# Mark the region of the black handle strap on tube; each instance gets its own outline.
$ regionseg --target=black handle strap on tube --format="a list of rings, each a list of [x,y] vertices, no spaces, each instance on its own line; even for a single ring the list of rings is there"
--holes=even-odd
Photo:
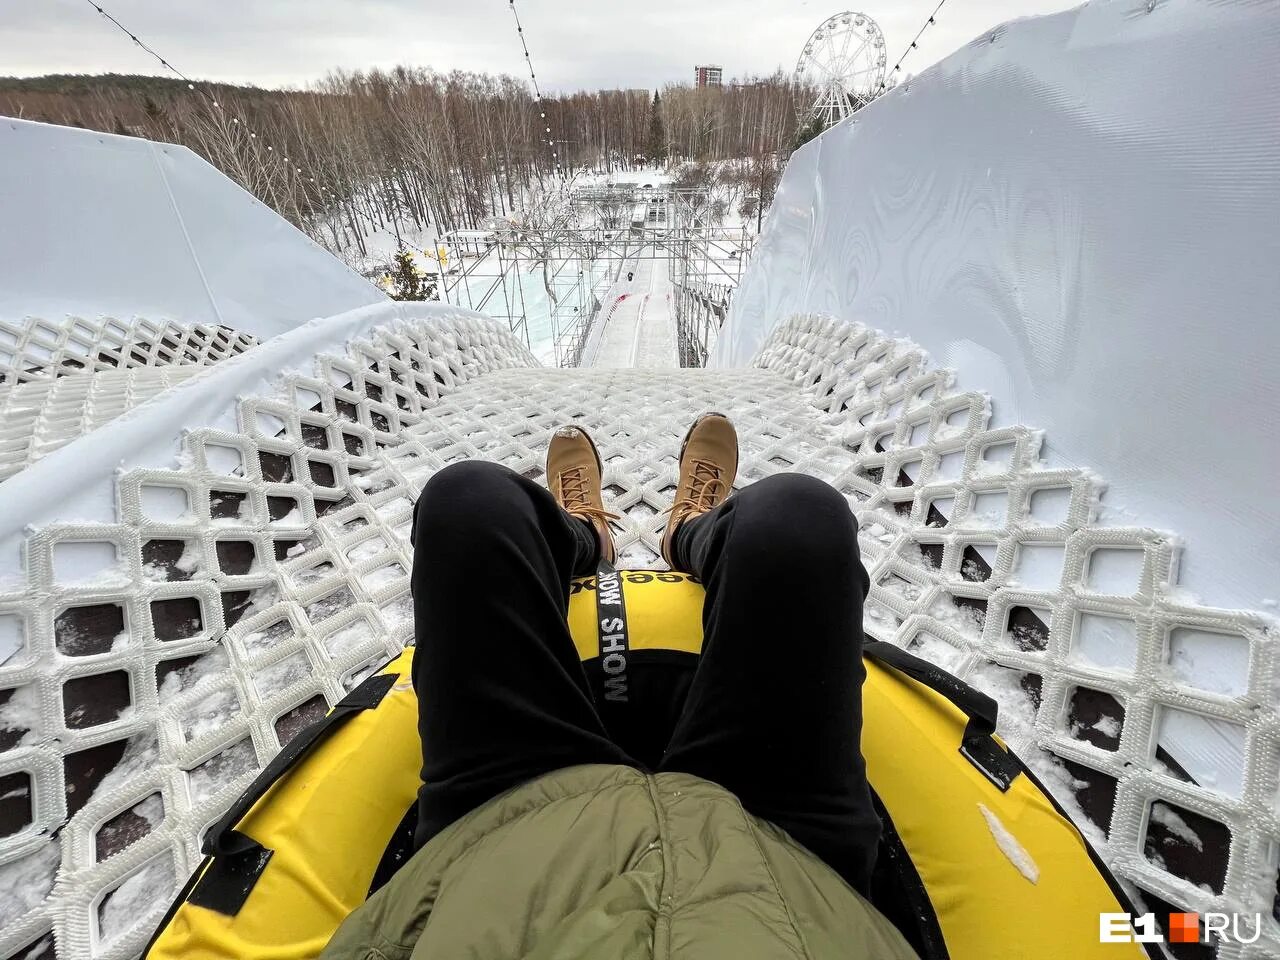
[[[362,711],[375,708],[396,683],[398,675],[375,672],[350,692],[325,716],[290,740],[210,829],[203,844],[204,862],[188,882],[152,938],[153,944],[184,901],[229,916],[235,916],[243,906],[275,852],[235,827],[278,780],[312,749],[340,729],[348,720]]]
[[[259,774],[248,788],[209,830],[202,848],[205,858],[187,881],[154,931],[142,955],[146,957],[185,902],[228,916],[237,915],[275,852],[235,828],[240,821],[280,778],[312,748],[340,729],[345,722],[360,712],[377,707],[399,679],[396,674],[383,674],[384,664],[349,693],[331,712],[294,737]]]
[[[377,706],[398,680],[397,674],[375,673],[352,690],[324,717],[293,738],[270,762],[248,788],[232,805],[210,830],[205,840],[203,850],[206,855],[219,856],[244,853],[248,845],[256,845],[252,840],[234,829],[240,821],[279,778],[313,747],[335,732],[354,715]]]
[[[959,751],[977,769],[1002,791],[1007,791],[1022,769],[1021,763],[1013,754],[1001,747],[994,737],[998,714],[998,704],[994,699],[960,680],[942,668],[884,641],[866,640],[863,645],[865,655],[923,684],[946,698],[968,716]]]

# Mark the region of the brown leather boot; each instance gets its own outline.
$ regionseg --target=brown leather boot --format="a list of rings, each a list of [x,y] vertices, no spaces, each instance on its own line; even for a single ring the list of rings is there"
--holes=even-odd
[[[722,414],[711,412],[698,417],[688,431],[681,447],[678,483],[662,543],[662,556],[672,568],[677,568],[671,551],[675,532],[683,522],[711,510],[725,500],[731,492],[738,465],[738,444],[736,432],[730,420]]]
[[[603,506],[601,485],[602,463],[595,445],[585,430],[576,426],[565,426],[557,429],[548,446],[546,472],[548,488],[562,508],[571,515],[587,520],[595,530],[600,542],[601,558],[612,564],[616,558],[612,532],[607,520],[617,519],[617,515],[607,512]]]

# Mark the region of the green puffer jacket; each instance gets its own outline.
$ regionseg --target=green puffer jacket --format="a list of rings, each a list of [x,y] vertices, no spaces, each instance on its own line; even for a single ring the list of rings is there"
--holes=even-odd
[[[915,955],[894,927],[822,862],[775,827],[745,813],[736,797],[721,787],[689,775],[669,773],[647,775],[628,767],[593,765],[562,769],[508,792],[458,821],[429,842],[381,889],[343,923],[324,952],[324,960],[600,960],[604,958],[691,958],[695,960],[791,960],[914,960]]]

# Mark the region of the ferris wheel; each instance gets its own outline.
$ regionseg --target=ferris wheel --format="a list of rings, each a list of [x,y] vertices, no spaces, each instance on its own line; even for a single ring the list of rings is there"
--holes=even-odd
[[[806,117],[819,117],[827,127],[843,119],[871,100],[880,89],[885,76],[886,56],[884,37],[876,22],[864,14],[846,11],[830,17],[814,30],[797,61],[793,79],[798,88],[814,90],[814,98],[805,113]]]

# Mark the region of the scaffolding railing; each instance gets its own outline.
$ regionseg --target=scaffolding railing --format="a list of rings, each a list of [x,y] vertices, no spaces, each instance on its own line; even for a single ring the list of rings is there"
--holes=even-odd
[[[681,192],[640,188],[650,198],[622,208],[626,212],[614,221],[601,214],[592,226],[568,225],[528,227],[507,223],[490,230],[453,235],[453,264],[441,270],[441,296],[446,302],[506,318],[510,330],[527,346],[533,347],[529,303],[521,276],[540,269],[548,305],[548,321],[555,365],[564,367],[577,366],[609,285],[618,280],[626,264],[642,260],[668,260],[673,287],[681,360],[683,366],[703,366],[726,314],[730,297],[740,278],[754,238],[746,227],[710,227],[691,215]],[[631,200],[635,192],[601,190],[585,194],[589,203]],[[644,213],[636,220],[636,207],[644,206]],[[497,272],[482,272],[482,265]]]

